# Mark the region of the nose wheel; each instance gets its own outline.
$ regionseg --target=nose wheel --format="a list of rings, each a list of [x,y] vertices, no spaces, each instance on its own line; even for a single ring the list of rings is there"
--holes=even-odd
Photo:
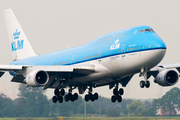
[[[148,81],[144,82],[146,81],[141,81],[140,83],[140,87],[143,88],[145,87],[148,88],[150,87],[150,82]]]

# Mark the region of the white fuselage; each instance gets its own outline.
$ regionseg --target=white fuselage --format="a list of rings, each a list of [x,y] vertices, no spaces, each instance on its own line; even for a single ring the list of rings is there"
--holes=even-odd
[[[86,76],[80,77],[78,77],[71,79],[68,80],[67,84],[71,85],[77,85],[81,84],[81,85],[89,83],[99,83],[110,82],[114,79],[112,78],[122,77],[122,78],[129,75],[132,75],[141,71],[142,68],[147,68],[149,69],[153,67],[159,63],[163,58],[166,52],[166,49],[158,49],[156,50],[151,50],[138,52],[125,54],[113,56],[96,60],[91,61],[79,64],[80,65],[87,64],[91,64],[95,65],[95,73]],[[53,87],[57,87],[59,84],[57,80],[57,83],[54,84]]]

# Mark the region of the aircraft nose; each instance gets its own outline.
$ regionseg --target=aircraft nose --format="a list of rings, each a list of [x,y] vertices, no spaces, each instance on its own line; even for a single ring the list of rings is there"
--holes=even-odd
[[[161,49],[166,49],[166,45],[164,41],[161,39],[160,38],[157,42],[158,45],[156,46],[159,47]]]
[[[156,45],[155,49],[158,49],[159,53],[158,57],[157,55],[158,58],[159,56],[162,60],[165,55],[166,51],[166,45],[164,41],[158,36],[158,39],[154,40],[156,41],[155,44],[156,44],[155,47]],[[160,57],[160,56],[161,56],[162,57]]]
[[[155,41],[154,41],[156,45],[155,46],[160,49],[166,49],[166,45],[164,41],[156,34],[154,37],[155,37]]]

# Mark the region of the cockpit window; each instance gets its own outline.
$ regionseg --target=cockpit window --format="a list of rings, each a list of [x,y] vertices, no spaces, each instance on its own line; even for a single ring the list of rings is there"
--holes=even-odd
[[[152,29],[141,29],[139,33],[146,32],[156,32]]]

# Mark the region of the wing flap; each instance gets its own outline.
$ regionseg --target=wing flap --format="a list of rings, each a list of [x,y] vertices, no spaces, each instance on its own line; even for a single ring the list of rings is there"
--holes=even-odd
[[[45,71],[50,72],[73,72],[73,67],[71,66],[45,66]]]
[[[24,83],[24,81],[25,77],[22,75],[17,74],[17,75],[14,76],[11,81],[12,82]]]

